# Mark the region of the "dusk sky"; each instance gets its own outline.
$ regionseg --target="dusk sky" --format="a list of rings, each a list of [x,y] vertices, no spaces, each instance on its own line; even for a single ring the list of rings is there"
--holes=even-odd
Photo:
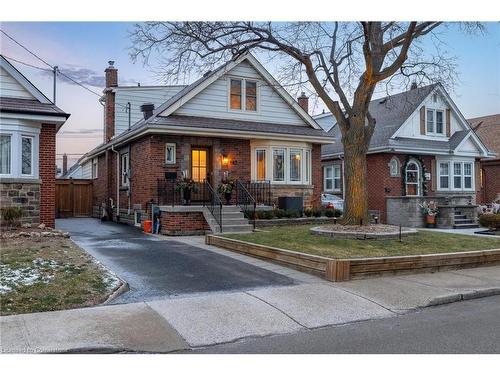
[[[133,64],[128,55],[130,42],[127,32],[132,28],[133,23],[106,22],[96,23],[76,23],[48,22],[46,23],[2,23],[1,28],[52,65],[57,65],[61,70],[97,93],[102,93],[104,73],[108,60],[115,60],[115,65],[119,70],[119,79],[121,84],[161,84],[149,67],[143,67],[141,62]],[[488,23],[486,35],[465,35],[454,26],[445,30],[442,37],[448,45],[448,51],[457,57],[460,82],[450,94],[464,115],[468,118],[491,114],[500,113],[500,23]],[[71,159],[76,159],[82,154],[102,142],[103,112],[97,96],[72,83],[58,79],[57,106],[72,115],[58,135],[57,148],[58,164],[64,152],[71,154]],[[41,68],[48,69],[48,67],[3,35],[0,35],[0,50],[4,55]],[[52,100],[52,75],[48,72],[10,61],[26,76]],[[271,73],[275,72],[276,67],[265,64]],[[322,106],[318,106],[315,110],[320,111]]]

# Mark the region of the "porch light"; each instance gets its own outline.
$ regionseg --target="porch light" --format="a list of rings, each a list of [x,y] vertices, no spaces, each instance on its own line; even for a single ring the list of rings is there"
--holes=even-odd
[[[227,154],[222,154],[222,165],[226,167],[229,165],[229,158]]]
[[[300,154],[296,154],[295,157],[296,160],[300,160]]]

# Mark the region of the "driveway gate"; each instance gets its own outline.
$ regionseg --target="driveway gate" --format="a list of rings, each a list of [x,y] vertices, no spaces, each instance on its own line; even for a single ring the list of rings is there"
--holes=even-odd
[[[90,217],[92,214],[92,180],[76,179],[56,179],[56,217],[60,218],[75,217]]]

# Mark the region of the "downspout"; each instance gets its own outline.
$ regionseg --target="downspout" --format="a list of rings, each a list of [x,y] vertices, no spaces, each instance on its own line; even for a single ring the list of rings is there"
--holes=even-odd
[[[116,208],[117,206],[116,221],[119,222],[120,220],[120,170],[120,165],[119,152],[114,149],[114,145],[111,145],[111,150],[115,153],[117,157],[116,162],[116,185],[117,183],[116,190],[116,195],[117,193],[116,200]]]
[[[128,168],[127,173],[128,191],[127,189],[128,195],[128,208],[127,213],[130,217],[131,211],[131,165],[131,147],[129,144],[128,149]]]

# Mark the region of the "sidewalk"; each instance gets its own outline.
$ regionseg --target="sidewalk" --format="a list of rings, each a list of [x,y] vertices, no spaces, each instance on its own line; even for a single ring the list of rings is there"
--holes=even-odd
[[[240,292],[212,293],[147,302],[32,314],[0,317],[1,351],[13,353],[48,352],[153,352],[167,353],[239,340],[245,338],[291,333],[301,330],[308,330],[331,325],[345,324],[357,321],[387,318],[429,306],[492,295],[500,293],[500,266],[428,274],[388,277],[339,283],[330,283],[318,279],[292,286],[263,288]]]

